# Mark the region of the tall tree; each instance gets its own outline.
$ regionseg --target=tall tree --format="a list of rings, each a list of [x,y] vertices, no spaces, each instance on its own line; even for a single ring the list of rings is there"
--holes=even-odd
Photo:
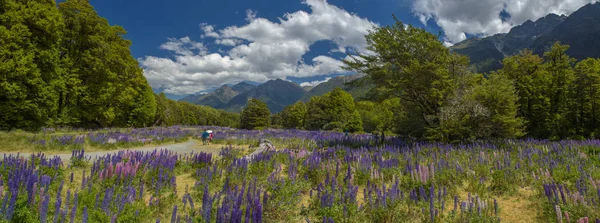
[[[0,112],[0,129],[20,128],[35,129],[50,124],[57,116],[58,92],[64,88],[63,71],[60,67],[59,56],[59,45],[64,27],[62,18],[56,7],[54,1],[40,0],[23,1],[9,0],[2,0],[0,4]]]
[[[362,54],[354,55],[348,60],[344,61],[347,69],[365,73],[369,75],[378,90],[384,98],[399,97],[406,109],[410,109],[413,115],[426,125],[414,131],[422,134],[426,128],[440,125],[437,116],[443,103],[448,95],[452,92],[453,82],[448,68],[449,66],[450,54],[447,48],[443,46],[436,36],[422,29],[405,25],[394,17],[396,22],[393,26],[376,27],[366,35],[367,47],[373,54]]]
[[[566,53],[569,47],[568,45],[563,45],[558,42],[553,45],[549,51],[544,53],[545,66],[551,77],[551,84],[552,94],[550,94],[550,121],[552,132],[552,136],[558,138],[564,138],[569,135],[573,134],[571,126],[572,120],[568,119],[572,116],[571,111],[572,101],[569,97],[569,88],[575,77],[573,67],[575,59],[568,56]]]
[[[346,129],[348,122],[352,119],[356,119],[355,112],[355,103],[353,98],[351,95],[340,88],[335,88],[334,90],[322,96],[312,96],[308,103],[307,107],[306,128],[312,130],[340,130]]]
[[[299,101],[295,103],[286,107],[281,113],[282,127],[290,129],[300,129],[304,127],[307,113],[307,108],[303,101]]]
[[[475,87],[473,91],[473,98],[487,109],[489,113],[487,123],[489,123],[489,134],[485,137],[500,138],[517,138],[525,135],[524,128],[524,120],[517,114],[519,105],[518,102],[518,97],[513,82],[505,76],[494,73],[487,79],[482,79],[483,83]]]
[[[257,99],[250,99],[248,102],[246,107],[242,110],[240,120],[240,127],[246,129],[260,129],[264,128],[269,127],[270,111],[267,104]]]
[[[131,42],[123,38],[125,31],[121,26],[111,26],[106,19],[99,16],[87,0],[69,0],[59,3],[58,7],[64,18],[66,29],[62,44],[62,57],[69,72],[81,81],[73,84],[62,94],[64,109],[68,110],[71,116],[79,117],[82,125],[93,126],[144,126],[150,124],[154,117],[156,106],[151,89],[142,73],[137,62],[131,55],[129,49]]]
[[[548,121],[550,118],[550,92],[552,92],[550,75],[546,70],[543,64],[543,59],[528,50],[522,50],[520,54],[505,58],[503,61],[503,68],[498,71],[498,75],[504,75],[513,81],[518,97],[518,101],[519,109],[517,113],[519,117],[523,117],[526,123],[526,130],[530,136],[538,138],[545,138],[550,136],[549,124]]]
[[[391,130],[392,125],[393,113],[393,106],[394,100],[386,100],[379,103],[371,101],[361,101],[356,104],[356,109],[360,114],[363,125],[364,131],[368,132],[381,131],[386,131]]]
[[[600,59],[591,58],[578,62],[575,68],[575,79],[571,87],[572,97],[576,106],[571,107],[574,116],[573,119],[577,135],[585,137],[597,137],[599,132],[597,130],[600,126],[598,114],[600,110]]]

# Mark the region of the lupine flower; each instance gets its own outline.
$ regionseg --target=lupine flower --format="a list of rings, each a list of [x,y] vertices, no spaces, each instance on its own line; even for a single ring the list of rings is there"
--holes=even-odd
[[[84,207],[82,215],[82,223],[87,223],[88,221],[88,212],[87,207]]]
[[[172,213],[171,222],[171,223],[175,223],[177,218],[177,205],[174,205]]]
[[[43,202],[42,200],[42,206],[40,212],[40,222],[42,223],[46,223],[47,219],[47,214],[49,201],[50,199],[49,195],[47,195],[44,198]]]

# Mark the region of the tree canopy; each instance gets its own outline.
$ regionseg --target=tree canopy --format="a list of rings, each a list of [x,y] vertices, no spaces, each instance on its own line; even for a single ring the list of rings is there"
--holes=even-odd
[[[214,123],[229,124],[238,122],[236,115],[198,106],[188,105],[172,101],[163,97],[155,96],[135,58],[131,54],[129,48],[132,43],[124,38],[126,32],[122,27],[109,24],[107,20],[99,16],[87,0],[65,0],[57,5],[55,1],[27,1],[5,0],[0,2],[0,72],[0,129],[36,129],[47,126],[69,126],[93,128],[104,127],[141,127],[156,124],[164,125]],[[178,114],[171,111],[186,107]],[[157,112],[157,102],[162,103],[160,108]],[[199,117],[191,118],[192,114]]]
[[[240,120],[240,127],[246,129],[261,129],[269,127],[270,121],[270,111],[266,103],[254,98],[249,100],[246,107],[242,110]]]

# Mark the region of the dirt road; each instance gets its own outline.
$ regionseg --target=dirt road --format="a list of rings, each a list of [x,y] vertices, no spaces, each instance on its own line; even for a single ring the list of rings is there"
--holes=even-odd
[[[202,145],[194,140],[190,140],[182,143],[160,145],[158,146],[148,146],[142,147],[121,149],[89,152],[85,152],[85,156],[94,159],[97,157],[118,152],[119,151],[143,151],[141,152],[151,151],[157,149],[164,149],[176,152],[181,154],[194,152],[198,152],[213,153],[213,157],[216,156],[224,145],[215,144],[209,145]],[[59,156],[63,161],[71,159],[71,151],[63,151],[65,152],[51,153],[47,153],[48,156]],[[29,156],[33,153],[18,153],[22,156]],[[3,154],[10,155],[16,155],[18,152],[9,152]],[[4,156],[0,155],[0,160]],[[0,152],[1,155],[4,152]]]

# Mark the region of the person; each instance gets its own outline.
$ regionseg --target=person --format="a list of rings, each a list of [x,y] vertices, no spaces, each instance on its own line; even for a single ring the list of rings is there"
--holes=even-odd
[[[212,131],[210,131],[208,141],[209,146],[211,142],[212,141],[213,135]]]
[[[205,130],[202,134],[201,136],[203,144],[204,145],[206,145],[208,143],[208,139],[209,135],[208,131]]]

